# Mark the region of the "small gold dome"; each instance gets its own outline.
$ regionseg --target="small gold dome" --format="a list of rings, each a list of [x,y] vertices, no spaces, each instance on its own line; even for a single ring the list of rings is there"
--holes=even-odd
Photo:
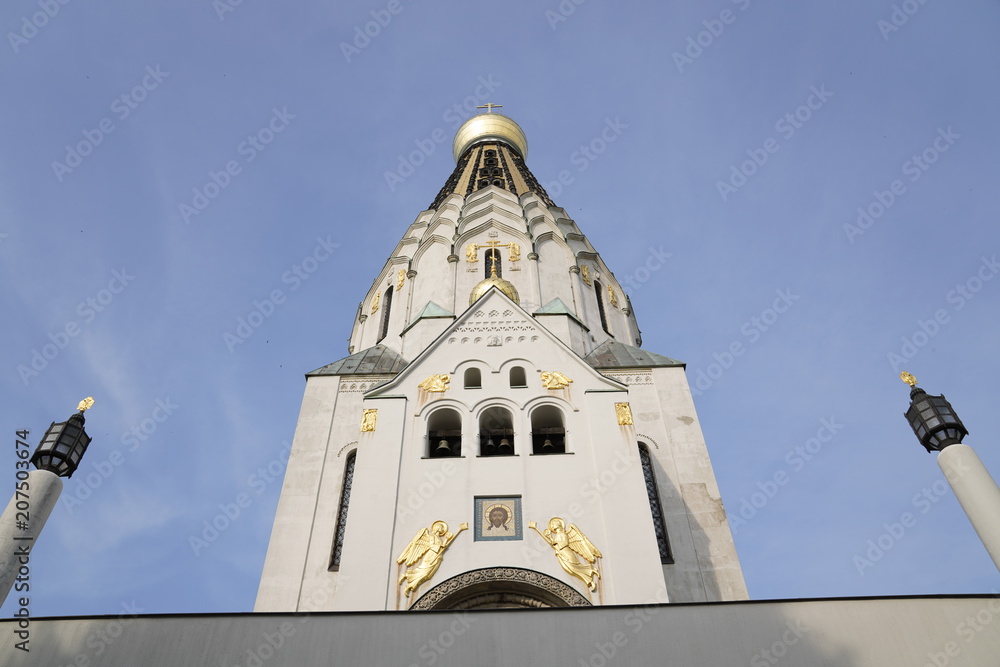
[[[511,299],[514,303],[519,304],[519,296],[517,291],[513,284],[497,276],[494,266],[491,271],[491,276],[477,284],[472,291],[470,297],[470,306],[474,303],[486,293],[491,287],[495,287]]]
[[[528,144],[525,134],[515,121],[499,113],[484,113],[470,118],[457,131],[452,145],[456,164],[466,150],[475,143],[486,140],[500,141],[510,146],[520,154],[523,159],[527,159]]]

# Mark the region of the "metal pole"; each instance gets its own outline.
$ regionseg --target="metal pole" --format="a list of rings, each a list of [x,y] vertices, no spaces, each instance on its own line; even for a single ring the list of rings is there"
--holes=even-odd
[[[38,537],[59,497],[63,486],[62,479],[54,473],[46,470],[34,470],[29,473],[26,490],[16,491],[0,518],[0,604],[1,606],[15,581],[28,585],[30,554]]]
[[[998,569],[1000,571],[1000,489],[973,449],[965,444],[953,444],[943,448],[938,457],[938,464],[945,475],[964,510]]]

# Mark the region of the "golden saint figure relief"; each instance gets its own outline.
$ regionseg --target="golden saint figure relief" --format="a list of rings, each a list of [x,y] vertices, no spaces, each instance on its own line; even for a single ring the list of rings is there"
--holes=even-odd
[[[380,293],[377,291],[373,298],[371,308],[371,312],[374,313],[378,310],[380,301]]]
[[[468,244],[466,248],[466,254],[467,262],[477,262],[478,258],[477,254],[478,248],[477,244]]]
[[[634,424],[629,402],[622,402],[620,403],[615,403],[615,409],[619,425],[632,425]]]
[[[396,289],[397,291],[401,290],[405,282],[407,273],[405,269],[400,269],[397,274],[397,280]]]
[[[521,260],[520,253],[520,248],[518,243],[512,242],[508,245],[509,249],[509,261],[514,262]]]
[[[432,578],[437,571],[443,559],[444,553],[460,532],[468,528],[468,523],[462,523],[457,533],[453,534],[448,531],[448,525],[443,521],[436,521],[428,528],[423,528],[419,531],[396,561],[407,568],[397,582],[397,587],[405,581],[404,594],[407,598],[418,587]]]
[[[553,517],[548,524],[548,528],[543,532],[538,530],[536,522],[529,522],[529,527],[539,533],[554,550],[560,566],[570,575],[581,579],[592,592],[597,589],[597,579],[601,577],[596,564],[597,559],[601,558],[602,554],[589,540],[576,525],[571,523],[567,528],[563,520],[558,517]]]
[[[917,381],[915,377],[911,374],[909,372],[903,371],[900,375],[901,380],[912,387],[916,385]]]
[[[586,285],[590,286],[592,284],[590,276],[589,267],[586,265],[581,265],[581,274],[582,278]]]
[[[430,376],[418,385],[419,388],[429,392],[444,392],[448,390],[450,386],[450,376],[447,374],[436,374]]]
[[[378,409],[364,409],[363,411],[361,427],[361,432],[374,432],[376,428],[377,415]]]
[[[81,413],[93,407],[94,403],[93,397],[88,397],[79,402],[77,408]]]
[[[541,380],[544,387],[548,389],[562,389],[567,387],[567,386],[574,381],[558,371],[546,371],[541,373]]]
[[[609,299],[611,306],[616,307],[618,306],[618,301],[616,293],[612,286],[607,287]]]

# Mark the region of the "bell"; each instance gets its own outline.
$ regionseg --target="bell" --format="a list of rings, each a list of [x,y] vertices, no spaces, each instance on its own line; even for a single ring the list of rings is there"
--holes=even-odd
[[[549,453],[555,450],[555,446],[549,438],[546,438],[543,443],[542,448],[541,447],[543,453]]]
[[[450,456],[452,452],[449,444],[446,439],[441,439],[438,445],[435,450],[435,456]]]
[[[513,454],[513,448],[511,444],[506,438],[502,438],[498,450],[498,454],[503,455],[509,455]]]
[[[491,437],[487,441],[485,449],[485,454],[490,455],[494,454],[496,451],[496,447]]]

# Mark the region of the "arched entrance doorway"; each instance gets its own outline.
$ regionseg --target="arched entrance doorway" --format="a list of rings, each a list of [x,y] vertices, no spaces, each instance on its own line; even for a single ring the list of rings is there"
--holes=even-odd
[[[410,610],[446,609],[453,610],[511,608],[577,607],[592,605],[585,597],[568,585],[550,576],[528,569],[499,567],[468,571],[444,581],[428,591],[411,606]]]

